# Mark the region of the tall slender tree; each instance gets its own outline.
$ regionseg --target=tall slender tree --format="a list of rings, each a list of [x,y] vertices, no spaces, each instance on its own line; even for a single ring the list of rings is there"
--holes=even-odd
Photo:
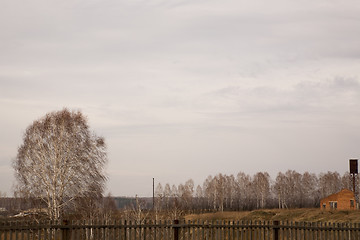
[[[269,199],[270,193],[270,175],[266,172],[259,172],[257,173],[256,173],[253,179],[253,185],[255,194],[257,201],[257,208],[264,208],[266,205],[266,201],[268,197]]]

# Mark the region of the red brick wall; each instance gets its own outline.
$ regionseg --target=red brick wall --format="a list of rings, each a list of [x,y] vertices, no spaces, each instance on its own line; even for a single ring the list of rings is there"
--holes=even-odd
[[[323,209],[323,204],[326,204],[326,210],[330,210],[330,201],[337,202],[337,209],[340,210],[344,210],[355,209],[356,204],[354,194],[353,192],[347,189],[343,189],[343,190],[337,193],[331,195],[327,197],[320,200],[320,208]],[[354,205],[352,208],[349,201],[352,200],[354,201]]]

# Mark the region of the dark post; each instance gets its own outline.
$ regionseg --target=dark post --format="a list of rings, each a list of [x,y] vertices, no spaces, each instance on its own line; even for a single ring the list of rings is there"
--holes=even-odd
[[[154,211],[155,203],[155,189],[154,184],[155,186],[154,179],[153,177],[153,209]]]
[[[68,227],[69,223],[69,221],[67,220],[63,220],[63,223],[64,227],[62,229],[62,240],[70,240],[70,231]]]
[[[274,236],[274,239],[272,240],[279,240],[279,221],[275,220],[276,221],[273,221]]]
[[[178,223],[179,225],[179,220],[174,220],[173,223],[174,238],[174,240],[178,240],[179,238],[179,228]]]
[[[356,177],[358,174],[358,160],[356,159],[351,159],[349,160],[350,170],[350,176],[352,177],[352,181],[354,196],[356,200],[357,201],[358,201],[357,197],[356,186]]]

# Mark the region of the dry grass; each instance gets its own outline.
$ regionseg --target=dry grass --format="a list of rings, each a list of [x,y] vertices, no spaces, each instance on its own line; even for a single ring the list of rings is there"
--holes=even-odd
[[[253,220],[251,221],[260,220],[265,221],[272,220],[288,221],[305,222],[355,222],[360,223],[360,210],[352,210],[346,211],[342,210],[326,211],[318,209],[285,209],[287,210],[279,209],[263,209],[261,210],[248,211],[234,212],[218,212],[214,213],[194,214],[189,215],[185,216],[185,220],[202,220],[206,221],[219,220],[228,220],[226,221],[235,220]]]

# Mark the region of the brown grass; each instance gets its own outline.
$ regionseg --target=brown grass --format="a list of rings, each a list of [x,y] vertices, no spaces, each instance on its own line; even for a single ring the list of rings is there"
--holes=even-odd
[[[248,211],[234,212],[221,212],[198,214],[191,214],[185,216],[185,220],[202,220],[206,221],[219,220],[225,220],[229,221],[234,220],[234,221],[249,220],[255,221],[256,220],[266,221],[271,220],[287,221],[302,222],[360,222],[360,210],[340,210],[326,211],[318,209],[263,209],[261,210]]]

